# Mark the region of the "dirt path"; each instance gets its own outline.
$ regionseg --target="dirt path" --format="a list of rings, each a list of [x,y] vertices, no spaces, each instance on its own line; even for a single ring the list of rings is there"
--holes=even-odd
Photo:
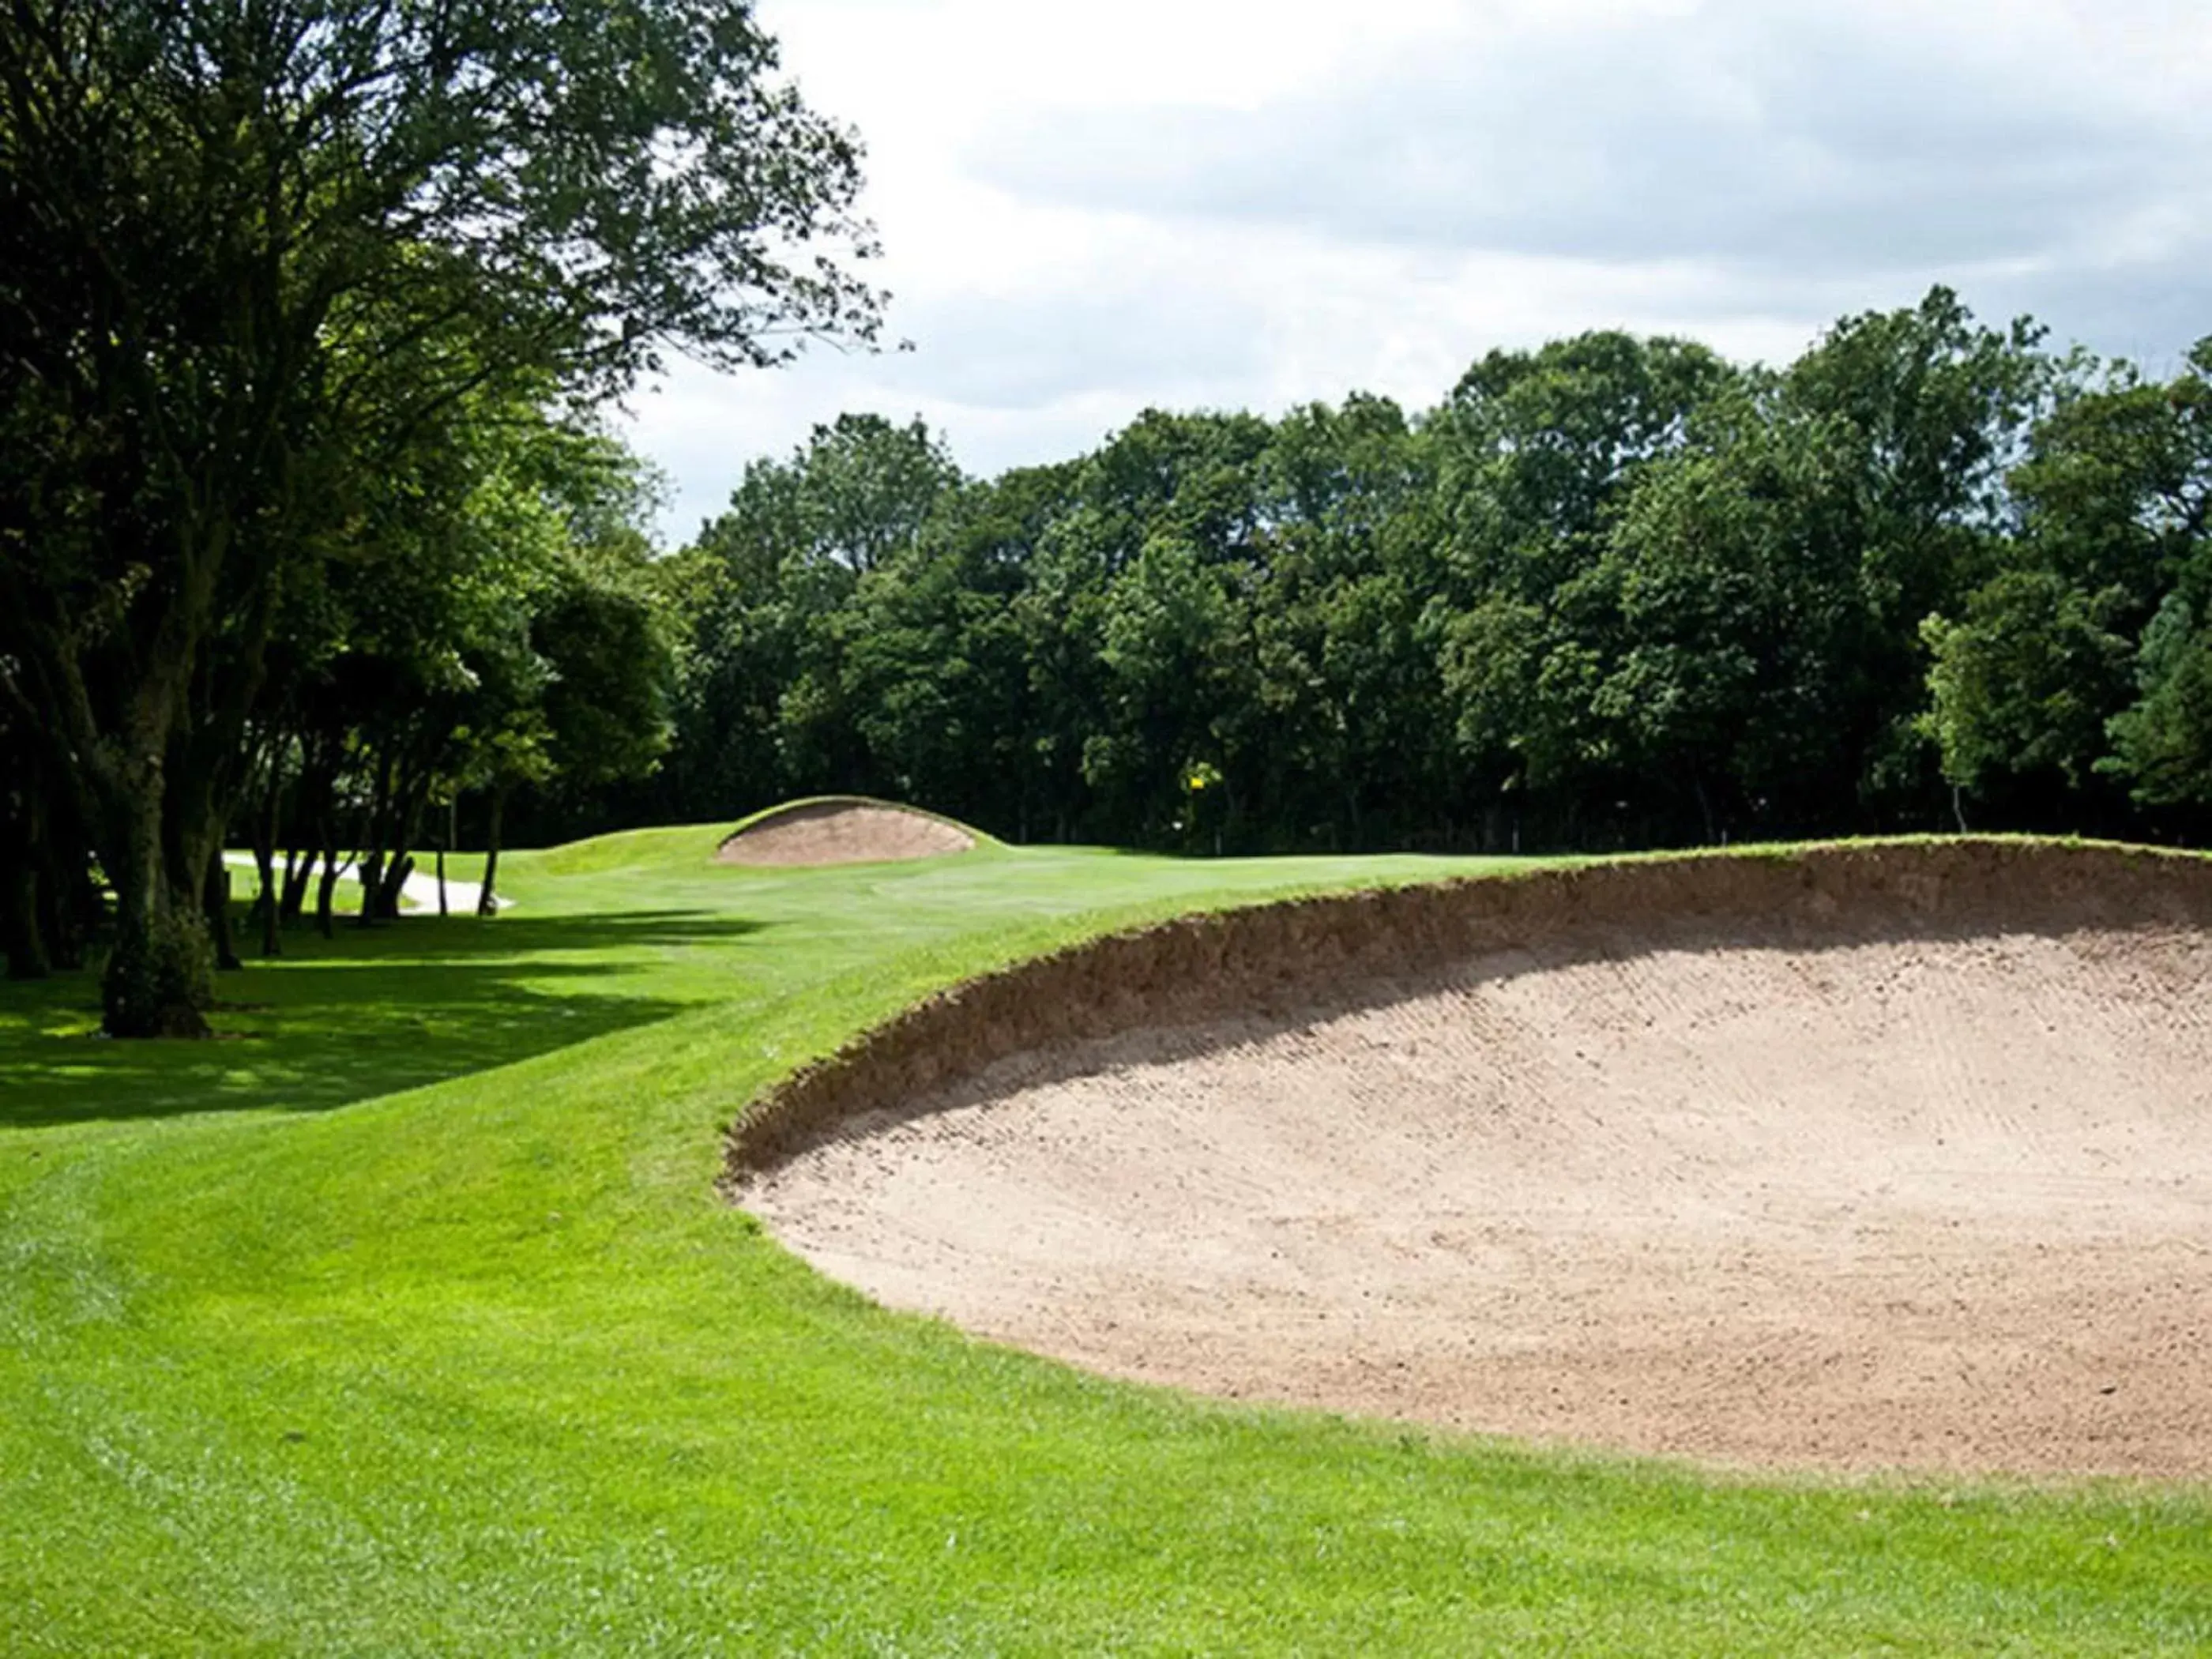
[[[739,1200],[811,1261],[889,1303],[1109,1373],[1233,1395],[1747,1464],[2212,1476],[2212,935],[2187,924],[1846,940],[1810,949],[1800,927],[1746,921],[1723,943],[1649,928],[1637,943],[1480,952],[1331,1011],[1139,1030],[1000,1060],[952,1090],[848,1125],[742,1185]]]

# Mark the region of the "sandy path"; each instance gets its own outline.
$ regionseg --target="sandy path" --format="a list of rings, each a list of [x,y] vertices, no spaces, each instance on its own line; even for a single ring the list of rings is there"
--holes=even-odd
[[[809,1260],[887,1302],[1109,1373],[1230,1395],[1729,1462],[2212,1476],[2212,937],[2186,926],[1844,942],[1822,949],[1751,922],[1724,944],[1481,954],[1400,987],[1379,1006],[1097,1039],[1064,1054],[1003,1060],[951,1094],[853,1125],[740,1186],[738,1198]]]
[[[435,915],[439,903],[439,886],[434,864],[428,869],[419,867],[410,872],[402,887],[402,902]],[[450,915],[473,915],[480,900],[481,885],[449,878],[445,884]],[[250,871],[258,871],[252,854],[226,853],[223,859],[227,866]],[[354,876],[355,866],[349,859],[338,866],[342,884]],[[502,895],[495,896],[495,908],[505,910],[514,901]],[[349,891],[353,905],[358,905],[358,881],[356,878]]]

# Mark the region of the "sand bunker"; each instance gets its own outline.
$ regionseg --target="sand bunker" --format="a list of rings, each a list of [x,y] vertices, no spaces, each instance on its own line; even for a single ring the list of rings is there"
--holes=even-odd
[[[886,1302],[1109,1373],[1216,1392],[1522,1435],[1748,1463],[2212,1477],[2212,884],[2202,864],[2101,851],[1968,844],[1662,863],[1296,905],[1178,924],[1016,970],[921,1008],[769,1101],[733,1145],[733,1190],[794,1249]]]
[[[720,862],[757,866],[818,866],[918,859],[967,851],[975,844],[973,835],[951,821],[908,808],[855,798],[804,802],[763,814],[724,842],[717,856]]]

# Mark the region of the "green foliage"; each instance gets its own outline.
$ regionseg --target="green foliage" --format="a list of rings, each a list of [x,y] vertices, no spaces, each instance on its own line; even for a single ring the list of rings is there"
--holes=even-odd
[[[872,252],[869,228],[854,216],[859,147],[775,78],[775,47],[745,7],[708,0],[457,0],[433,6],[353,0],[27,0],[0,16],[0,688],[55,738],[52,754],[84,807],[81,831],[118,890],[117,977],[142,982],[157,908],[188,926],[227,822],[269,760],[254,723],[272,675],[309,676],[338,644],[319,629],[414,635],[425,648],[384,651],[385,690],[410,685],[421,714],[467,680],[450,641],[400,616],[410,588],[467,609],[472,595],[428,569],[349,595],[344,620],[327,614],[336,563],[437,560],[463,532],[529,534],[495,495],[455,484],[480,436],[468,427],[518,406],[589,408],[659,363],[671,346],[730,366],[780,362],[808,337],[872,337],[879,299],[833,257]]]
[[[2157,805],[2212,803],[2212,633],[2179,593],[2167,601],[2145,632],[2140,658],[2140,700],[2110,721],[2113,752],[2103,767],[2129,781],[2137,800]]]
[[[2084,592],[2116,592],[2137,625],[2151,613],[2203,538],[2212,504],[2212,391],[2203,377],[2212,363],[2212,340],[2198,346],[2186,371],[2167,385],[2145,381],[2124,366],[2060,403],[2035,430],[2028,455],[2008,481],[2025,512],[2024,542],[2035,558]]]
[[[2087,595],[2052,570],[2021,569],[2004,572],[1972,594],[1960,621],[1930,617],[1924,630],[1931,657],[1929,727],[1941,745],[1946,777],[1968,789],[1982,787],[1995,775],[2057,771],[2070,789],[2082,787],[2106,750],[2106,722],[2124,701],[2135,647],[2112,626],[2125,601],[2117,589]]]
[[[1455,566],[1477,586],[1541,603],[1569,583],[1591,556],[1608,520],[1643,464],[1680,447],[1694,413],[1729,384],[1735,372],[1700,345],[1669,339],[1639,340],[1617,333],[1595,333],[1548,344],[1534,353],[1493,352],[1468,372],[1432,422],[1430,436],[1439,455],[1439,507],[1449,530]]]
[[[1176,846],[1608,846],[1951,822],[1954,786],[2003,823],[2127,824],[2111,720],[2137,698],[2137,643],[2162,599],[2194,568],[2212,494],[2212,404],[2197,363],[2169,385],[2043,347],[2032,323],[1987,329],[1941,288],[1913,308],[1846,318],[1783,371],[1738,369],[1692,343],[1600,333],[1483,358],[1439,408],[1413,421],[1380,398],[1294,409],[1280,418],[1147,411],[1085,457],[981,483],[959,481],[927,428],[849,416],[784,462],[756,462],[725,514],[678,562],[693,597],[674,764],[641,805],[665,814],[726,817],[788,794],[855,789],[931,804],[1009,836]],[[1200,762],[1226,780],[1200,837],[1181,778]]]
[[[705,526],[689,553],[690,596],[679,690],[678,745],[671,769],[681,797],[728,816],[793,794],[857,787],[865,781],[842,758],[854,746],[854,709],[842,667],[842,647],[854,630],[845,617],[868,573],[907,551],[940,499],[956,491],[962,479],[940,445],[918,420],[902,428],[876,416],[848,416],[817,429],[789,460],[751,463],[726,514]]]
[[[2037,773],[2055,774],[2074,802],[2096,802],[2100,776],[2125,781],[2141,805],[2171,806],[2205,799],[2201,759],[2209,708],[2197,690],[2191,617],[2202,584],[2207,515],[2212,512],[2212,392],[2203,377],[2212,362],[2212,342],[2204,343],[2171,384],[2149,384],[2124,364],[2093,376],[2085,365],[2032,434],[2026,457],[2008,479],[2021,507],[2021,532],[1998,548],[1999,569],[1951,617],[1931,617],[1923,629],[1932,653],[1928,729],[1940,743],[1946,775],[1968,790],[2015,792]]]

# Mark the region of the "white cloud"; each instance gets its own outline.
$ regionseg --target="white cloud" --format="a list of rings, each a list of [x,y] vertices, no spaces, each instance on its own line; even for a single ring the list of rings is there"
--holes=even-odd
[[[1255,112],[1180,108],[1031,112],[987,134],[971,153],[977,172],[1032,201],[1300,226],[1327,240],[1562,256],[1620,264],[1694,258],[1790,271],[1911,271],[1943,259],[1983,261],[2034,254],[2068,235],[2104,232],[2163,194],[2191,188],[2190,157],[2174,153],[2168,125],[2109,95],[2113,89],[1923,39],[1903,41],[1859,21],[1730,11],[1692,20],[1644,18],[1593,33],[1543,25],[1486,32],[1379,65],[1361,79],[1295,95]]]
[[[1359,9],[1303,0],[769,0],[760,9],[811,103],[858,126],[870,149],[868,208],[882,228],[892,333],[915,341],[910,355],[815,354],[788,370],[724,379],[687,368],[636,402],[635,436],[677,478],[676,535],[718,507],[750,458],[786,451],[846,408],[927,417],[973,471],[1075,453],[1146,405],[1275,408],[1366,388],[1428,405],[1480,352],[1599,326],[1692,334],[1737,356],[1787,357],[1842,312],[1911,303],[1932,281],[1949,281],[1986,317],[2031,310],[2098,349],[2166,362],[2212,325],[2203,245],[2212,158],[2212,11],[2197,0],[1959,0],[1942,8],[1817,0],[1372,0]]]

